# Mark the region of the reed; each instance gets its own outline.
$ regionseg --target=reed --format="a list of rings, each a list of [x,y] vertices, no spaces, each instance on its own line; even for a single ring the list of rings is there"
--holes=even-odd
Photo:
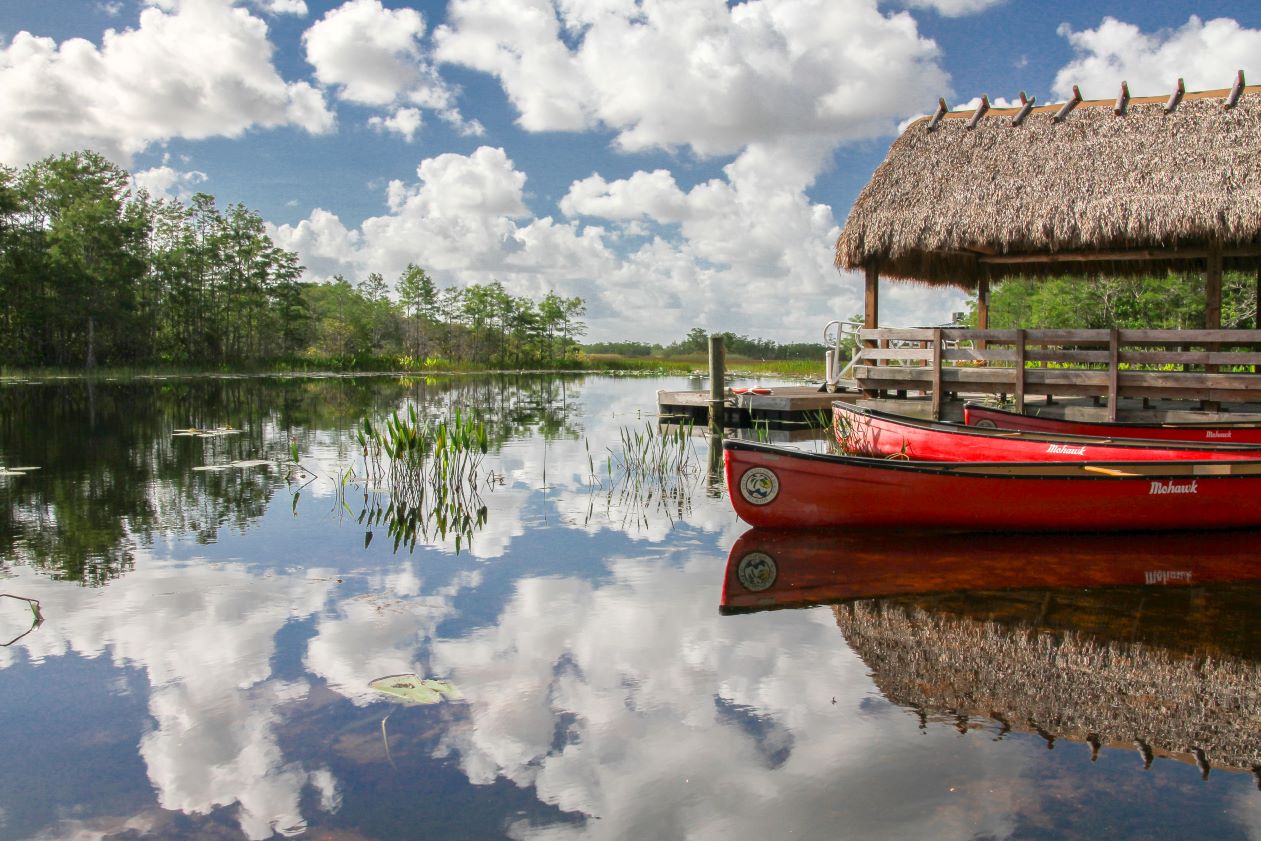
[[[481,463],[490,446],[486,426],[480,418],[457,407],[450,417],[434,419],[419,418],[414,406],[410,406],[405,414],[395,413],[377,421],[364,417],[355,435],[363,457],[362,478],[349,468],[340,480],[342,505],[349,511],[344,489],[355,486],[363,489],[363,504],[357,521],[366,527],[365,548],[373,541],[374,527],[384,525],[396,551],[405,545],[411,552],[420,540],[453,537],[457,553],[470,544],[475,533],[485,525],[489,511],[480,496]]]
[[[691,500],[705,471],[695,449],[692,421],[677,426],[661,427],[646,423],[643,428],[625,427],[620,430],[620,447],[607,449],[606,467],[609,483],[606,487],[596,481],[594,463],[588,451],[588,465],[593,478],[592,494],[587,513],[588,519],[594,514],[596,498],[601,496],[606,513],[611,517],[618,511],[624,526],[634,524],[645,529],[650,527],[653,516],[663,515],[672,522],[685,516],[691,509]]]

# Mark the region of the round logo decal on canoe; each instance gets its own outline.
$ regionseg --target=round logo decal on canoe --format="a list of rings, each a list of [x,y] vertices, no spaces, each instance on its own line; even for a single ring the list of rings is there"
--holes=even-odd
[[[739,490],[744,499],[751,504],[760,506],[768,504],[776,498],[779,490],[779,482],[777,476],[770,469],[763,467],[753,467],[744,473],[740,481]]]
[[[986,429],[996,429],[997,425],[992,419],[984,418],[977,421],[973,426]]]
[[[742,557],[738,564],[736,574],[741,585],[751,592],[760,592],[766,590],[774,584],[777,576],[777,567],[773,558],[762,551],[752,551]]]

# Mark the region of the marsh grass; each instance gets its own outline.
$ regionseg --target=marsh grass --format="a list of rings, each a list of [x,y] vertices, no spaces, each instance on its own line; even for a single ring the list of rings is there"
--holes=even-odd
[[[607,485],[596,475],[594,459],[587,448],[592,491],[587,512],[588,522],[593,515],[598,500],[610,519],[620,519],[623,524],[649,528],[654,516],[663,515],[671,522],[684,517],[691,509],[691,501],[705,473],[703,462],[698,456],[695,444],[694,425],[688,421],[683,424],[663,427],[646,422],[642,427],[622,427],[618,447],[609,449],[605,462]]]
[[[488,511],[480,495],[482,461],[490,446],[485,422],[457,407],[450,417],[431,419],[418,417],[414,404],[403,414],[395,413],[375,422],[365,416],[355,436],[363,457],[363,475],[360,482],[351,468],[341,477],[340,487],[356,486],[363,491],[363,504],[356,520],[366,527],[364,548],[372,543],[375,527],[384,526],[395,551],[404,546],[413,551],[418,541],[434,538],[453,539],[457,553],[468,546],[487,520]],[[490,477],[485,482],[493,487]]]

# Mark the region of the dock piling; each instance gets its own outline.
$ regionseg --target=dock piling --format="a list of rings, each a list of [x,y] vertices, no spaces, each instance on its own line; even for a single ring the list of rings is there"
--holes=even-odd
[[[711,429],[721,431],[724,425],[725,403],[725,351],[724,338],[722,334],[712,334],[709,338],[709,371],[710,385],[709,408],[709,424]]]

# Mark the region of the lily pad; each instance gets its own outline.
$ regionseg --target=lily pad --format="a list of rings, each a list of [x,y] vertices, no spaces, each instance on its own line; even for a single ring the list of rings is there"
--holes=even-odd
[[[228,466],[240,468],[247,468],[261,466],[267,466],[272,464],[271,460],[263,459],[253,459],[251,460],[244,460],[233,462]]]
[[[231,428],[233,427],[224,427],[209,429],[200,429],[193,427],[186,429],[177,429],[172,431],[172,437],[192,437],[209,438],[220,437],[230,435],[240,434],[242,430]]]
[[[193,471],[213,471],[215,472],[227,470],[230,465],[224,464],[218,465],[209,465],[197,466],[192,468]]]
[[[445,698],[452,701],[463,700],[463,696],[455,686],[447,681],[432,679],[423,679],[414,674],[401,674],[379,678],[370,682],[369,687],[396,701],[407,704],[436,704]]]

